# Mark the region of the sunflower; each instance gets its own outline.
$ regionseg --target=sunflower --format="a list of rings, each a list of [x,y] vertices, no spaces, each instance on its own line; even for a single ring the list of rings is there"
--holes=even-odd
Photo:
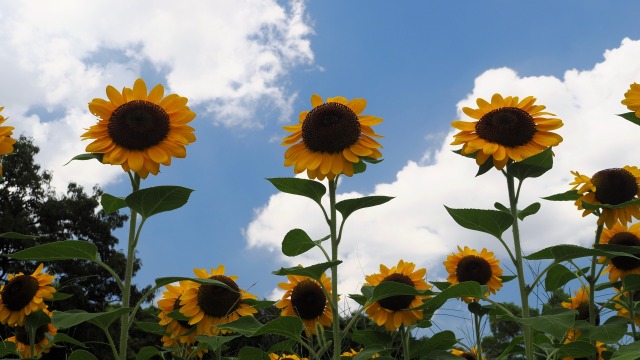
[[[459,253],[447,256],[447,260],[443,263],[449,275],[447,281],[452,284],[456,284],[467,281],[475,281],[482,285],[488,285],[488,290],[485,296],[487,296],[491,293],[493,294],[502,287],[502,282],[501,278],[503,271],[499,266],[500,261],[495,257],[493,252],[489,252],[484,247],[480,253],[466,246],[463,249],[458,246]],[[462,300],[468,303],[479,300],[476,298],[463,297]]]
[[[269,354],[270,360],[308,360],[308,358],[301,358],[294,354],[279,354],[271,353]]]
[[[576,329],[569,329],[565,337],[564,344],[567,344],[576,341],[581,335],[580,331]],[[597,340],[595,345],[597,350],[597,360],[604,360],[602,354],[606,349],[605,344]],[[563,360],[585,360],[589,358],[564,357]]]
[[[32,355],[30,344],[28,331],[26,330],[24,326],[17,326],[13,329],[15,334],[15,335],[6,339],[6,341],[12,342],[16,344],[16,350],[19,356],[24,359],[38,358],[43,353],[48,353],[53,344],[49,342],[57,332],[57,330],[50,321],[49,322],[38,327],[35,332],[34,347],[34,352]],[[41,309],[50,319],[52,314],[45,309]]]
[[[570,298],[570,300],[566,302],[562,302],[561,305],[565,308],[577,311],[576,320],[583,320],[588,322],[590,321],[589,306],[589,295],[590,287],[583,286],[574,292],[574,297]],[[595,324],[599,326],[600,319],[600,315],[596,313]]]
[[[630,89],[624,94],[625,99],[620,102],[636,114],[636,117],[640,117],[640,85],[634,82],[634,83],[630,85]]]
[[[451,353],[454,355],[461,357],[468,360],[477,360],[477,352],[476,347],[471,347],[470,351],[466,351],[457,349],[451,349]],[[486,357],[483,356],[483,360],[486,360]]]
[[[639,252],[631,254],[635,256],[640,256],[640,223],[637,223],[627,228],[627,226],[616,222],[611,229],[603,229],[599,244],[606,244],[630,246],[639,247]],[[623,279],[627,274],[640,274],[640,260],[635,258],[622,256],[614,256],[609,261],[609,266],[604,270],[609,273],[609,280],[612,282]],[[600,257],[599,262],[602,263],[606,261],[606,257]]]
[[[35,311],[46,309],[47,305],[43,301],[43,299],[52,299],[55,292],[55,287],[51,286],[54,276],[42,272],[44,264],[40,264],[34,272],[30,275],[26,275],[21,272],[17,274],[10,274],[5,284],[0,287],[0,323],[12,326],[23,326],[27,315]]]
[[[480,98],[476,101],[478,109],[463,107],[463,112],[470,117],[478,120],[469,122],[458,120],[452,122],[452,126],[461,131],[454,135],[454,140],[451,145],[463,145],[461,151],[462,155],[476,154],[476,164],[481,165],[491,158],[496,169],[502,170],[509,160],[520,161],[541,152],[551,146],[556,146],[562,141],[562,137],[550,131],[564,126],[560,119],[554,118],[554,114],[542,111],[547,107],[540,105],[535,105],[536,98],[529,96],[520,101],[518,97],[509,96],[504,98],[497,93],[492,96],[490,103]]]
[[[414,309],[423,304],[423,300],[428,298],[428,296],[420,295],[397,295],[384,298],[366,306],[365,311],[368,316],[379,326],[384,326],[387,331],[395,331],[403,324],[407,326],[417,322],[423,318],[423,310]],[[397,265],[389,268],[382,264],[380,266],[380,273],[369,275],[365,277],[366,281],[365,286],[376,286],[384,282],[394,282],[407,285],[421,291],[430,289],[432,286],[427,284],[425,280],[426,273],[426,269],[422,268],[415,271],[415,264],[413,263],[400,260]]]
[[[100,119],[96,125],[92,126],[82,136],[83,140],[96,139],[85,148],[87,152],[103,154],[102,162],[106,164],[119,165],[126,171],[132,170],[144,179],[150,173],[158,175],[160,163],[169,167],[172,157],[183,158],[187,155],[185,146],[195,141],[194,129],[186,124],[197,116],[186,106],[188,99],[173,93],[163,98],[164,90],[162,85],[156,85],[148,94],[145,82],[141,79],[136,79],[132,89],[125,87],[121,93],[112,86],[107,86],[106,93],[109,100],[95,98],[89,104],[89,110]]]
[[[593,210],[585,209],[582,204],[584,202],[595,205],[603,204],[608,205],[618,205],[633,200],[638,199],[640,195],[640,169],[634,166],[624,166],[624,168],[613,168],[602,170],[597,172],[590,178],[575,171],[570,172],[575,176],[575,180],[569,184],[574,185],[572,189],[582,195],[575,203],[579,210],[583,210],[583,217],[594,212]],[[625,224],[632,221],[632,217],[640,218],[640,205],[631,205],[621,208],[602,208],[597,224],[600,225],[605,224],[607,228],[611,229],[617,221]]]
[[[342,353],[341,356],[352,357],[352,358],[359,354],[362,351],[357,351],[352,348],[350,350]],[[377,358],[381,355],[377,354],[375,354],[370,358]]]
[[[193,345],[196,341],[195,337],[196,335],[195,326],[189,325],[188,321],[175,319],[169,315],[180,308],[180,303],[181,297],[186,290],[198,284],[187,280],[179,282],[178,286],[170,285],[166,285],[166,291],[162,293],[162,298],[158,302],[158,307],[161,311],[158,315],[160,325],[166,326],[165,333],[162,339],[164,347],[175,347],[179,345]]]
[[[14,150],[13,145],[16,141],[10,137],[13,133],[14,127],[8,126],[0,126],[0,159],[1,160],[3,155],[11,154]],[[7,119],[4,116],[0,115],[0,125]],[[2,176],[2,165],[0,161],[0,177]],[[0,107],[0,113],[4,108],[5,107]]]
[[[331,279],[322,274],[321,279],[321,283],[314,279],[305,276],[291,275],[287,275],[289,282],[285,283],[279,283],[278,286],[286,291],[281,300],[276,303],[277,308],[282,309],[281,316],[296,316],[300,318],[304,326],[305,334],[308,336],[317,334],[317,326],[323,326],[327,327],[332,325],[333,317],[329,300],[331,296]]]
[[[294,166],[294,172],[298,174],[306,170],[309,178],[323,180],[324,178],[333,179],[341,173],[351,177],[354,172],[353,164],[359,162],[362,157],[377,159],[383,156],[378,149],[382,147],[373,137],[381,138],[370,127],[381,123],[384,119],[368,115],[361,115],[366,106],[366,100],[361,98],[349,100],[343,97],[328,98],[326,104],[319,95],[315,94],[311,98],[312,110],[300,112],[298,124],[284,127],[285,131],[294,133],[285,137],[281,145],[290,147],[285,152],[285,166]]]
[[[622,317],[631,318],[631,313],[628,309],[631,308],[640,300],[640,290],[635,290],[632,295],[628,292],[626,292],[623,288],[617,289],[616,287],[616,291],[619,292],[613,299],[615,309],[618,310],[617,315]],[[634,311],[634,320],[636,325],[640,327],[640,314]]]
[[[251,316],[258,311],[252,306],[243,301],[249,299],[257,299],[257,297],[240,289],[236,283],[237,276],[224,276],[225,270],[224,265],[219,265],[217,269],[211,268],[210,274],[204,269],[194,269],[195,276],[202,279],[212,279],[223,283],[230,288],[214,285],[196,284],[184,290],[180,298],[180,313],[189,318],[188,325],[197,325],[196,335],[215,335],[228,333],[230,331],[218,329],[218,326],[237,320],[242,316]]]

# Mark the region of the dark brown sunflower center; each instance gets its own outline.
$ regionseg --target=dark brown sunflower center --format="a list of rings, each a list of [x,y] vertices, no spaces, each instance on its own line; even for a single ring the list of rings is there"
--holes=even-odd
[[[456,268],[456,274],[459,282],[472,281],[476,281],[482,285],[486,285],[492,277],[492,273],[491,266],[486,259],[475,255],[467,255],[460,260]]]
[[[609,244],[618,245],[639,247],[638,251],[631,254],[635,256],[640,257],[640,240],[635,234],[628,232],[619,232],[614,234],[609,241]],[[617,268],[621,270],[631,270],[640,267],[640,259],[622,256],[611,257],[611,263]]]
[[[412,295],[398,295],[385,298],[378,301],[379,305],[384,308],[393,311],[397,311],[402,310],[408,308],[415,297]],[[394,273],[385,277],[381,282],[395,282],[400,283],[411,286],[415,288],[415,285],[411,279],[407,276],[403,274],[398,273]]]
[[[505,107],[493,110],[484,115],[476,124],[476,132],[479,137],[489,142],[496,143],[508,147],[515,147],[527,144],[532,140],[536,131],[534,119],[529,113],[519,108],[513,107]]]
[[[180,303],[180,297],[181,296],[177,297],[174,303],[173,308],[174,311],[178,310],[181,308]],[[182,320],[175,320],[182,326],[186,328],[192,327],[189,325],[188,321]]]
[[[29,339],[29,335],[24,326],[16,326],[15,329],[15,335],[17,340],[21,343],[26,345],[30,345]],[[45,338],[45,334],[48,330],[48,325],[44,324],[36,329],[35,335],[34,344],[38,344]]]
[[[39,288],[39,284],[37,279],[29,275],[21,275],[13,278],[6,284],[2,291],[1,296],[3,304],[11,311],[17,311],[23,308],[29,304],[36,294]]]
[[[633,199],[638,192],[638,185],[635,177],[627,170],[620,168],[613,168],[599,171],[593,175],[591,180],[596,188],[595,197],[601,204],[617,205]]]
[[[458,355],[461,357],[468,360],[477,360],[475,356],[473,354],[466,352],[462,353],[464,354]]]
[[[296,285],[291,294],[291,302],[293,307],[300,318],[304,320],[310,320],[315,319],[321,316],[325,309],[327,299],[321,287],[315,282],[311,280],[304,280]]]
[[[197,300],[200,307],[204,312],[206,314],[213,317],[224,317],[228,315],[238,308],[240,304],[241,294],[238,285],[229,277],[222,275],[215,275],[208,278],[224,283],[234,290],[231,290],[221,286],[213,285],[201,285],[198,291]]]
[[[156,104],[148,101],[140,100],[135,100],[126,103],[118,107],[112,114],[109,120],[108,127],[109,136],[115,144],[129,150],[143,150],[158,144],[165,139],[169,132],[170,128],[170,121],[169,116],[163,108]]]
[[[579,320],[590,321],[589,310],[589,302],[587,301],[582,301],[575,310],[579,311],[578,312],[576,316],[576,320]],[[595,326],[599,325],[600,321],[599,313],[598,315],[596,312]],[[597,308],[596,311],[597,313]]]
[[[358,141],[361,131],[358,116],[347,106],[339,103],[331,102],[317,106],[308,113],[302,126],[302,138],[304,143],[309,150],[320,152],[337,153],[341,152]]]

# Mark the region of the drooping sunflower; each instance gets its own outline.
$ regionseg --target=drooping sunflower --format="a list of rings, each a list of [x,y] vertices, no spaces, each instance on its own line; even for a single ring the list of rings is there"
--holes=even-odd
[[[317,334],[317,326],[329,327],[332,323],[333,317],[329,300],[325,294],[325,289],[329,297],[331,297],[331,279],[322,273],[320,284],[317,280],[305,276],[291,275],[287,275],[289,282],[285,283],[279,283],[278,286],[286,291],[282,298],[275,304],[277,308],[282,309],[281,316],[295,316],[300,318],[304,326],[305,335],[309,336]]]
[[[640,169],[634,166],[625,166],[622,168],[612,168],[599,171],[594,174],[591,178],[576,171],[570,172],[575,176],[575,180],[569,184],[574,185],[572,189],[582,195],[575,203],[579,210],[584,210],[582,216],[587,216],[595,211],[583,207],[583,202],[595,205],[605,204],[606,205],[618,205],[640,197]],[[597,222],[598,225],[605,224],[607,228],[611,229],[617,221],[624,224],[631,222],[633,217],[640,220],[640,205],[631,205],[620,208],[603,208]]]
[[[395,331],[403,324],[408,326],[417,322],[423,318],[423,311],[415,308],[423,304],[423,301],[429,297],[425,295],[397,295],[381,299],[369,305],[365,308],[365,312],[378,326],[384,326],[387,331]],[[380,273],[376,273],[365,277],[366,281],[365,286],[376,286],[384,282],[394,282],[404,284],[415,288],[422,291],[430,289],[432,286],[426,283],[425,279],[426,273],[426,268],[415,269],[416,264],[400,260],[397,265],[389,268],[382,264],[380,266]]]
[[[51,285],[55,276],[51,275],[43,271],[43,264],[41,263],[31,275],[26,275],[21,272],[17,274],[9,274],[7,281],[4,285],[0,286],[0,323],[12,326],[23,326],[27,315],[35,311],[46,309],[47,306],[43,300],[53,298],[53,294],[57,290]]]
[[[449,275],[447,281],[453,285],[463,282],[470,281],[475,281],[482,285],[488,285],[488,290],[485,296],[488,296],[490,293],[495,294],[502,286],[502,282],[501,278],[503,271],[499,266],[500,261],[495,257],[493,252],[488,251],[484,248],[479,252],[466,246],[463,249],[458,246],[459,252],[447,256],[447,260],[443,263]],[[462,300],[468,303],[479,300],[476,298],[463,297]]]
[[[242,316],[251,316],[257,312],[255,308],[244,301],[248,299],[257,299],[257,296],[240,289],[236,282],[238,276],[224,276],[225,270],[224,265],[219,265],[217,269],[211,268],[211,274],[204,269],[194,269],[195,276],[202,279],[212,279],[226,284],[229,288],[215,285],[203,284],[196,284],[184,290],[180,298],[180,313],[189,318],[188,325],[197,324],[196,335],[215,335],[228,333],[230,331],[218,329],[218,326],[237,320]]]
[[[631,318],[631,313],[629,309],[640,301],[640,290],[636,290],[632,292],[626,292],[623,287],[619,289],[615,288],[618,293],[613,299],[615,309],[618,310],[617,315],[622,317]],[[640,326],[640,314],[634,311],[634,321],[637,326]]]
[[[169,315],[180,309],[180,301],[184,292],[197,284],[191,281],[184,280],[179,282],[178,286],[169,284],[165,287],[167,291],[163,292],[162,297],[158,302],[158,307],[161,311],[158,315],[160,325],[165,326],[165,334],[162,339],[164,347],[175,347],[179,345],[189,346],[195,343],[196,330],[194,325],[189,325],[188,321],[175,319]]]
[[[0,178],[2,175],[2,165],[1,161],[3,155],[11,154],[14,150],[13,145],[16,141],[10,136],[13,134],[14,127],[8,126],[0,126]],[[6,120],[5,116],[0,115],[0,125],[4,123]],[[4,108],[5,107],[0,107],[0,113]]]
[[[542,105],[535,105],[536,98],[529,96],[520,101],[518,97],[508,96],[504,97],[497,93],[492,96],[490,103],[480,97],[476,101],[478,108],[474,109],[467,107],[462,109],[465,114],[476,120],[470,122],[458,120],[452,122],[452,126],[461,131],[454,135],[454,140],[451,145],[463,145],[461,151],[463,155],[476,154],[476,163],[481,165],[491,158],[495,167],[501,171],[509,160],[520,161],[543,151],[552,146],[556,146],[563,140],[561,136],[550,131],[563,127],[562,121],[553,114],[543,111],[546,107]]]
[[[640,117],[640,84],[634,83],[630,85],[630,89],[624,94],[625,99],[620,102],[626,106],[631,111],[635,112],[637,117]]]
[[[82,139],[96,139],[85,148],[87,152],[103,154],[102,162],[106,164],[119,165],[126,171],[132,170],[142,178],[146,178],[149,173],[158,175],[160,163],[169,167],[172,157],[183,158],[187,155],[185,146],[195,141],[194,129],[187,124],[197,115],[186,106],[188,99],[175,94],[164,96],[164,89],[162,85],[157,85],[148,93],[146,83],[141,79],[137,79],[132,88],[125,87],[122,92],[109,85],[105,90],[109,101],[95,97],[89,104],[89,110],[100,119],[97,124],[92,126],[82,135]]]
[[[477,360],[477,351],[476,347],[473,347],[468,351],[456,349],[451,349],[452,354],[468,360]],[[486,357],[483,356],[483,360],[486,360]]]
[[[279,354],[271,353],[269,354],[270,360],[308,360],[308,358],[301,358],[294,354]]]
[[[571,328],[567,332],[565,336],[564,345],[578,340],[581,335],[580,331],[576,329]],[[606,351],[605,343],[600,341],[596,341],[595,345],[597,350],[597,360],[602,360],[604,359],[602,355],[603,352]],[[587,360],[588,358],[563,357],[563,360]]]
[[[620,245],[638,247],[638,252],[631,254],[640,258],[640,223],[637,223],[627,228],[626,224],[615,223],[611,229],[603,229],[600,239],[600,244],[605,244]],[[640,274],[640,260],[635,258],[622,256],[615,256],[610,259],[608,267],[603,272],[609,272],[609,278],[611,282],[622,280],[627,274]],[[600,257],[599,262],[602,263],[606,261],[606,257]]]
[[[590,288],[583,286],[574,292],[574,296],[570,298],[569,302],[562,302],[561,305],[565,308],[577,311],[576,320],[583,320],[588,322],[590,321],[589,304],[589,292]],[[596,313],[595,324],[599,326],[600,318],[598,313]],[[598,312],[597,308],[595,312]]]
[[[355,357],[357,355],[362,351],[358,351],[352,348],[350,350],[342,353],[341,356],[351,357]],[[375,354],[370,357],[372,358],[377,358],[381,355],[377,354]]]
[[[50,321],[47,323],[42,325],[36,329],[34,343],[34,352],[32,355],[30,344],[28,331],[26,330],[24,326],[17,326],[13,328],[14,336],[8,338],[5,340],[16,344],[16,350],[20,358],[27,359],[38,358],[40,354],[49,352],[52,346],[50,340],[57,334],[57,330]],[[51,318],[52,313],[44,309],[42,311]]]
[[[311,98],[312,110],[300,112],[298,124],[284,127],[285,131],[293,133],[283,139],[282,146],[290,146],[285,152],[285,166],[294,166],[294,172],[298,174],[306,170],[309,178],[322,180],[326,178],[333,179],[341,173],[351,177],[354,172],[353,164],[359,162],[362,157],[377,159],[383,156],[379,150],[382,146],[374,139],[382,137],[375,133],[371,127],[380,123],[384,119],[369,115],[361,115],[366,106],[366,100],[361,98],[349,100],[343,97],[328,98],[325,103],[319,95],[315,94]]]

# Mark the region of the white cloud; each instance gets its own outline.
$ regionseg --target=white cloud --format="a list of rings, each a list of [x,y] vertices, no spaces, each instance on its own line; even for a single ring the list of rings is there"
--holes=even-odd
[[[565,126],[557,131],[566,139],[555,149],[554,168],[542,177],[525,181],[520,203],[521,208],[535,201],[543,203],[541,211],[524,222],[521,228],[524,251],[528,253],[557,243],[580,243],[587,245],[594,240],[594,217],[582,218],[571,202],[549,202],[539,198],[568,190],[573,178],[569,171],[577,170],[590,175],[601,169],[637,164],[637,139],[640,128],[615,115],[627,111],[620,103],[630,83],[640,80],[640,42],[625,39],[619,48],[604,52],[604,61],[585,71],[570,70],[560,79],[550,76],[521,77],[513,70],[506,68],[488,70],[476,78],[473,91],[457,104],[459,118],[465,118],[461,111],[462,106],[474,106],[478,96],[488,100],[494,92],[522,97],[532,95],[564,121]],[[359,211],[348,220],[340,250],[341,266],[339,291],[344,294],[359,290],[365,274],[377,272],[379,264],[395,265],[400,258],[428,268],[428,280],[442,280],[446,275],[442,263],[448,254],[456,251],[456,245],[493,249],[503,260],[506,254],[497,241],[488,235],[460,228],[448,215],[442,204],[456,208],[492,208],[496,200],[508,205],[506,183],[503,176],[495,170],[478,178],[474,177],[477,168],[473,161],[452,153],[452,130],[426,163],[409,162],[397,172],[396,181],[376,185],[373,194],[395,196],[393,200],[384,205]],[[313,201],[287,194],[275,194],[263,208],[256,210],[255,218],[247,227],[245,234],[249,248],[263,248],[278,253],[282,237],[293,227],[304,228],[314,239],[326,235],[326,225],[319,222],[322,218]],[[325,260],[316,252],[310,252],[294,259],[281,257],[288,264],[309,264]],[[359,196],[361,194],[342,194],[341,198]],[[509,229],[504,238],[511,243]],[[357,176],[344,181],[358,181]]]
[[[62,186],[73,180],[88,185],[109,183],[119,171],[106,167],[79,172],[78,166],[60,167],[71,157],[82,152],[86,144],[79,141],[79,135],[96,120],[89,115],[86,104],[94,97],[105,98],[105,88],[109,83],[117,88],[130,85],[143,71],[154,72],[166,77],[167,88],[189,98],[189,106],[201,105],[206,111],[198,116],[224,126],[258,127],[262,125],[256,114],[259,106],[269,106],[288,118],[294,96],[280,82],[293,66],[314,61],[308,38],[312,31],[308,25],[302,0],[291,0],[285,7],[272,0],[231,0],[210,2],[192,1],[116,2],[101,0],[87,2],[67,0],[52,2],[42,0],[5,4],[0,19],[0,36],[3,40],[3,49],[0,55],[0,75],[5,85],[0,90],[0,100],[5,107],[2,115],[11,117],[9,125],[17,127],[15,133],[33,136],[41,151],[38,161],[46,168],[54,171],[55,185]],[[49,113],[34,113],[33,108],[46,109]]]

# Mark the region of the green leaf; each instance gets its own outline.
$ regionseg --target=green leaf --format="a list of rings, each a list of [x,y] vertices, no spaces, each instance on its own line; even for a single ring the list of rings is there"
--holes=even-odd
[[[349,294],[348,297],[350,298],[360,305],[363,306],[366,304],[367,299],[364,295],[358,294]]]
[[[553,164],[553,157],[551,148],[547,148],[547,149],[533,156],[527,158],[519,162],[514,162],[507,165],[507,173],[522,181],[527,178],[534,178],[542,175],[552,168]]]
[[[432,283],[438,290],[442,291],[446,289],[451,286],[451,283],[444,281],[446,282],[443,282],[431,281],[431,285]]]
[[[525,258],[529,260],[537,260],[552,259],[558,262],[560,262],[583,257],[596,255],[610,257],[616,256],[633,257],[633,256],[627,253],[598,249],[604,245],[597,245],[595,249],[586,248],[575,245],[561,244],[563,245],[557,245],[543,249],[527,256]]]
[[[472,209],[455,209],[445,206],[446,209],[455,221],[461,226],[468,229],[479,231],[490,234],[500,239],[503,232],[510,228],[513,222],[513,217],[509,214],[496,210]]]
[[[73,297],[73,294],[63,293],[59,292],[55,292],[53,295],[53,298],[48,301],[50,301],[54,302],[55,301],[60,301]]]
[[[181,207],[187,203],[190,195],[193,190],[178,186],[157,186],[139,190],[132,193],[125,198],[125,204],[145,218],[148,218],[153,215],[163,212],[170,211]]]
[[[151,346],[146,346],[142,348],[141,348],[136,356],[136,360],[147,360],[157,356],[164,358],[163,353],[163,352],[155,347]]]
[[[244,316],[232,322],[217,326],[221,329],[231,330],[241,335],[250,337],[254,335],[255,332],[263,326],[255,317],[251,316]]]
[[[511,215],[511,212],[509,208],[508,208],[504,205],[498,202],[495,202],[494,205],[494,207],[498,210],[506,213],[510,215]]]
[[[288,339],[277,343],[273,345],[268,349],[268,353],[277,353],[284,352],[291,353],[296,346],[297,344],[296,340]]]
[[[362,173],[366,171],[367,166],[366,163],[361,160],[358,162],[353,164],[353,173],[356,174]]]
[[[286,193],[308,197],[321,205],[321,200],[326,192],[326,187],[321,183],[317,181],[307,179],[295,178],[268,178],[267,180],[269,181],[279,190]]]
[[[500,277],[501,281],[503,284],[513,280],[518,277],[515,275],[503,275],[501,276]]]
[[[98,360],[94,355],[87,351],[83,350],[75,350],[69,357],[67,360]]]
[[[384,345],[390,343],[392,340],[390,333],[371,330],[361,330],[355,329],[351,335],[351,339],[356,342],[366,347],[378,345]]]
[[[41,261],[62,260],[79,259],[93,261],[98,260],[97,246],[89,241],[73,240],[65,240],[36,246],[22,250],[5,256],[18,260],[34,260]]]
[[[485,291],[483,291],[482,287],[479,283],[472,281],[468,281],[453,285],[444,290],[440,293],[429,299],[420,307],[427,312],[432,314],[443,305],[446,301],[450,299],[466,297],[481,298],[484,296]]]
[[[416,289],[415,287],[405,284],[393,281],[389,281],[387,282],[382,282],[373,288],[373,292],[371,298],[368,299],[368,303],[370,304],[389,297],[395,296],[410,295],[414,296],[418,295],[422,295],[424,292]]]
[[[70,160],[68,162],[64,164],[65,166],[69,164],[71,162],[75,160],[79,160],[81,161],[86,160],[90,160],[95,159],[102,163],[103,155],[105,154],[99,153],[84,153],[86,154],[81,154],[77,155]]]
[[[284,255],[292,257],[302,254],[306,252],[316,246],[316,244],[307,234],[304,230],[300,229],[293,229],[288,232],[285,236],[282,243],[282,251]]]
[[[164,335],[165,333],[165,326],[160,325],[157,321],[155,322],[149,322],[137,321],[133,323],[140,329],[145,332],[158,335]]]
[[[574,201],[578,199],[583,195],[579,194],[577,190],[570,190],[563,193],[556,194],[545,197],[543,197],[543,199],[553,201]]]
[[[617,115],[637,125],[640,125],[640,118],[638,118],[635,114],[635,112],[630,112],[626,113],[620,114]]]
[[[16,354],[16,343],[7,341],[2,341],[4,342],[0,342],[0,356],[15,354]]]
[[[434,335],[427,339],[421,342],[419,346],[415,347],[412,352],[412,357],[418,357],[426,359],[432,358],[429,356],[431,352],[439,350],[449,350],[458,342],[455,335],[452,331],[446,330],[434,334]]]
[[[39,236],[31,235],[26,235],[14,232],[8,232],[0,234],[0,238],[16,239],[23,240],[28,240],[37,239],[42,237],[44,236],[38,235]]]
[[[564,356],[576,358],[586,358],[597,353],[597,348],[593,345],[588,342],[580,340],[576,340],[563,345],[558,349],[558,353]]]
[[[595,341],[595,340],[607,343],[616,343],[625,335],[627,331],[629,318],[617,316],[613,316],[606,320],[604,324],[597,326],[592,325],[585,321],[576,322],[575,326],[580,332],[580,338],[584,338]]]
[[[207,345],[211,351],[216,352],[226,343],[232,340],[241,336],[242,335],[234,334],[236,335],[214,336],[196,336],[196,340]]]
[[[57,333],[53,338],[51,342],[55,344],[55,343],[59,343],[64,342],[75,345],[81,347],[86,348],[87,346],[83,343],[63,333]]]
[[[360,209],[380,205],[390,201],[394,197],[382,196],[368,196],[359,198],[342,200],[335,205],[336,210],[340,212],[343,218],[343,221],[354,212]]]
[[[257,348],[252,347],[248,346],[245,346],[239,351],[238,356],[238,360],[269,360],[270,358],[265,352]]]
[[[635,291],[640,290],[640,275],[638,274],[627,274],[622,281],[622,286],[625,292],[630,291]]]
[[[522,221],[526,217],[535,214],[540,210],[541,206],[541,204],[537,202],[536,202],[519,211],[517,217]]]
[[[268,334],[275,334],[284,336],[291,339],[301,340],[300,335],[303,329],[303,325],[302,321],[299,317],[291,316],[281,316],[269,322],[264,325],[253,334],[253,336],[256,336]]]
[[[104,210],[105,214],[110,214],[123,208],[127,206],[125,199],[121,197],[117,197],[106,193],[102,194],[100,202]]]
[[[475,176],[476,177],[480,176],[486,173],[492,169],[494,167],[493,162],[493,155],[486,160],[483,164],[479,165],[478,170]]]
[[[559,264],[552,264],[549,269],[546,275],[545,280],[545,287],[546,291],[553,291],[562,287],[568,282],[578,277],[577,275],[563,265]]]
[[[52,318],[52,322],[55,327],[59,329],[65,329],[84,322],[91,322],[102,328],[106,328],[115,320],[131,310],[127,308],[120,308],[115,310],[107,312],[89,313],[84,311],[76,310],[66,312],[58,311],[54,312]]]
[[[296,275],[309,277],[314,279],[320,281],[321,276],[325,271],[333,266],[339,265],[342,261],[332,261],[313,265],[308,267],[300,267],[282,268],[279,270],[272,272],[275,275],[283,276],[290,275]]]
[[[617,351],[615,351],[609,360],[637,360],[640,353],[640,342],[633,342],[633,343],[626,345],[621,346]]]
[[[358,360],[367,360],[371,359],[374,355],[378,354],[381,351],[386,349],[382,346],[369,346],[362,350],[356,355],[353,357],[346,357],[347,359]]]
[[[575,311],[562,308],[555,308],[540,316],[529,318],[519,318],[510,313],[500,313],[497,318],[501,318],[505,317],[521,323],[534,329],[551,335],[558,339],[564,338],[566,331],[574,325],[575,319]],[[498,311],[499,307],[495,309]]]
[[[259,310],[264,309],[273,305],[277,302],[276,301],[264,300],[249,299],[245,299],[241,302],[248,304]]]
[[[207,285],[211,285],[220,286],[232,291],[237,291],[232,288],[226,284],[220,281],[212,279],[195,278],[183,277],[165,277],[161,278],[155,278],[155,288],[159,288],[163,286],[185,280],[192,281],[200,284]]]
[[[619,209],[640,204],[640,199],[635,199],[626,202],[614,205],[606,204],[593,204],[582,201],[582,206],[587,210],[596,210],[601,208],[612,209]]]

